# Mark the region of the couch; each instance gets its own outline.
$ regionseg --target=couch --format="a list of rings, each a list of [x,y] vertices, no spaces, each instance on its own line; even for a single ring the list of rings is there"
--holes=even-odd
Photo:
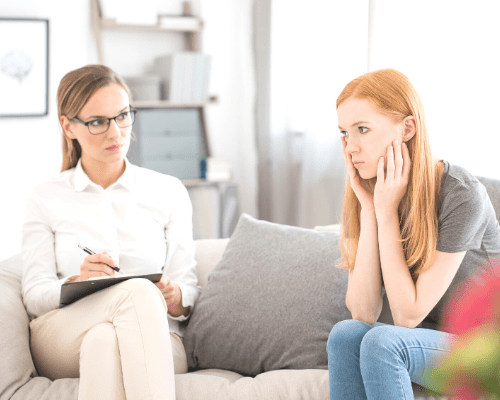
[[[79,379],[71,378],[52,381],[37,374],[29,351],[29,325],[28,317],[21,298],[21,256],[17,255],[0,262],[0,361],[0,400],[12,399],[61,400],[77,399]],[[245,376],[239,373],[219,368],[198,369],[175,377],[177,400],[219,400],[260,399],[278,400],[329,399],[328,374],[327,369],[288,369],[270,370],[251,376]],[[231,239],[208,239],[196,241],[196,254],[200,286],[205,287],[209,281],[209,273],[219,264]],[[496,213],[500,216],[500,181],[484,178],[479,178],[486,188],[494,206]],[[414,384],[413,388],[416,399],[447,399]],[[393,323],[386,298],[379,322]],[[331,226],[332,231],[338,230],[338,226]],[[196,336],[196,332],[190,332],[190,337]],[[195,317],[196,306],[192,316]]]

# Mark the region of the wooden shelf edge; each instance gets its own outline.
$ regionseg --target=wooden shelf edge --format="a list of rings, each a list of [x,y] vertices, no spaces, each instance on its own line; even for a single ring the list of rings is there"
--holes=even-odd
[[[200,108],[210,104],[217,103],[219,99],[213,95],[207,102],[191,103],[187,103],[164,101],[133,101],[132,106],[136,108]]]
[[[208,186],[216,186],[222,184],[234,184],[234,180],[209,181],[209,180],[204,179],[200,178],[194,178],[192,179],[181,179],[181,182],[187,187]]]
[[[101,29],[133,30],[148,31],[154,31],[159,32],[163,31],[168,32],[200,32],[203,28],[203,21],[198,18],[198,26],[191,28],[185,28],[176,26],[162,25],[151,25],[129,24],[121,24],[112,19],[100,18],[100,25]],[[179,19],[181,19],[184,17],[180,16]],[[195,17],[193,17],[187,17],[191,19]]]

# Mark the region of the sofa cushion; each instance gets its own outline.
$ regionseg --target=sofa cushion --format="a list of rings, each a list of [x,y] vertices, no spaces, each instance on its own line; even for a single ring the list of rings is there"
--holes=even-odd
[[[213,368],[230,370],[249,376],[254,376],[262,372],[283,369],[327,369],[326,341],[335,322],[352,317],[344,304],[347,286],[347,271],[334,267],[340,257],[338,232],[322,232],[256,220],[243,213],[220,261],[209,275],[207,283],[194,308],[183,339],[190,369],[202,369]]]
[[[199,239],[195,241],[196,249],[195,258],[197,262],[197,268],[198,284],[202,289],[207,284],[208,276],[212,269],[217,265],[221,258],[230,239],[223,238],[225,239]]]
[[[16,255],[0,263],[0,344],[0,357],[2,361],[0,365],[0,399],[7,399],[60,399],[77,399],[78,379],[64,379],[53,382],[43,377],[34,378],[37,374],[31,356],[29,342],[29,321],[21,296],[21,255]]]
[[[500,180],[488,178],[477,176],[477,178],[485,187],[489,196],[496,214],[497,220],[500,220]]]

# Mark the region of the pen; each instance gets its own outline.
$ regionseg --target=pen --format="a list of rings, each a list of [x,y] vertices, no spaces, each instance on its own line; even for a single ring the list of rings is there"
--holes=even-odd
[[[88,248],[82,245],[83,244],[78,244],[78,247],[82,249],[84,251],[90,255],[96,254],[95,252]],[[111,268],[117,272],[122,273],[118,267],[109,266]]]

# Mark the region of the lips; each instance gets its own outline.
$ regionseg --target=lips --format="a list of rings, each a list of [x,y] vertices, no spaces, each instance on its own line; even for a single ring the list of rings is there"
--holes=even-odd
[[[116,151],[120,149],[122,145],[113,145],[107,148],[106,149],[106,150],[111,151]]]

